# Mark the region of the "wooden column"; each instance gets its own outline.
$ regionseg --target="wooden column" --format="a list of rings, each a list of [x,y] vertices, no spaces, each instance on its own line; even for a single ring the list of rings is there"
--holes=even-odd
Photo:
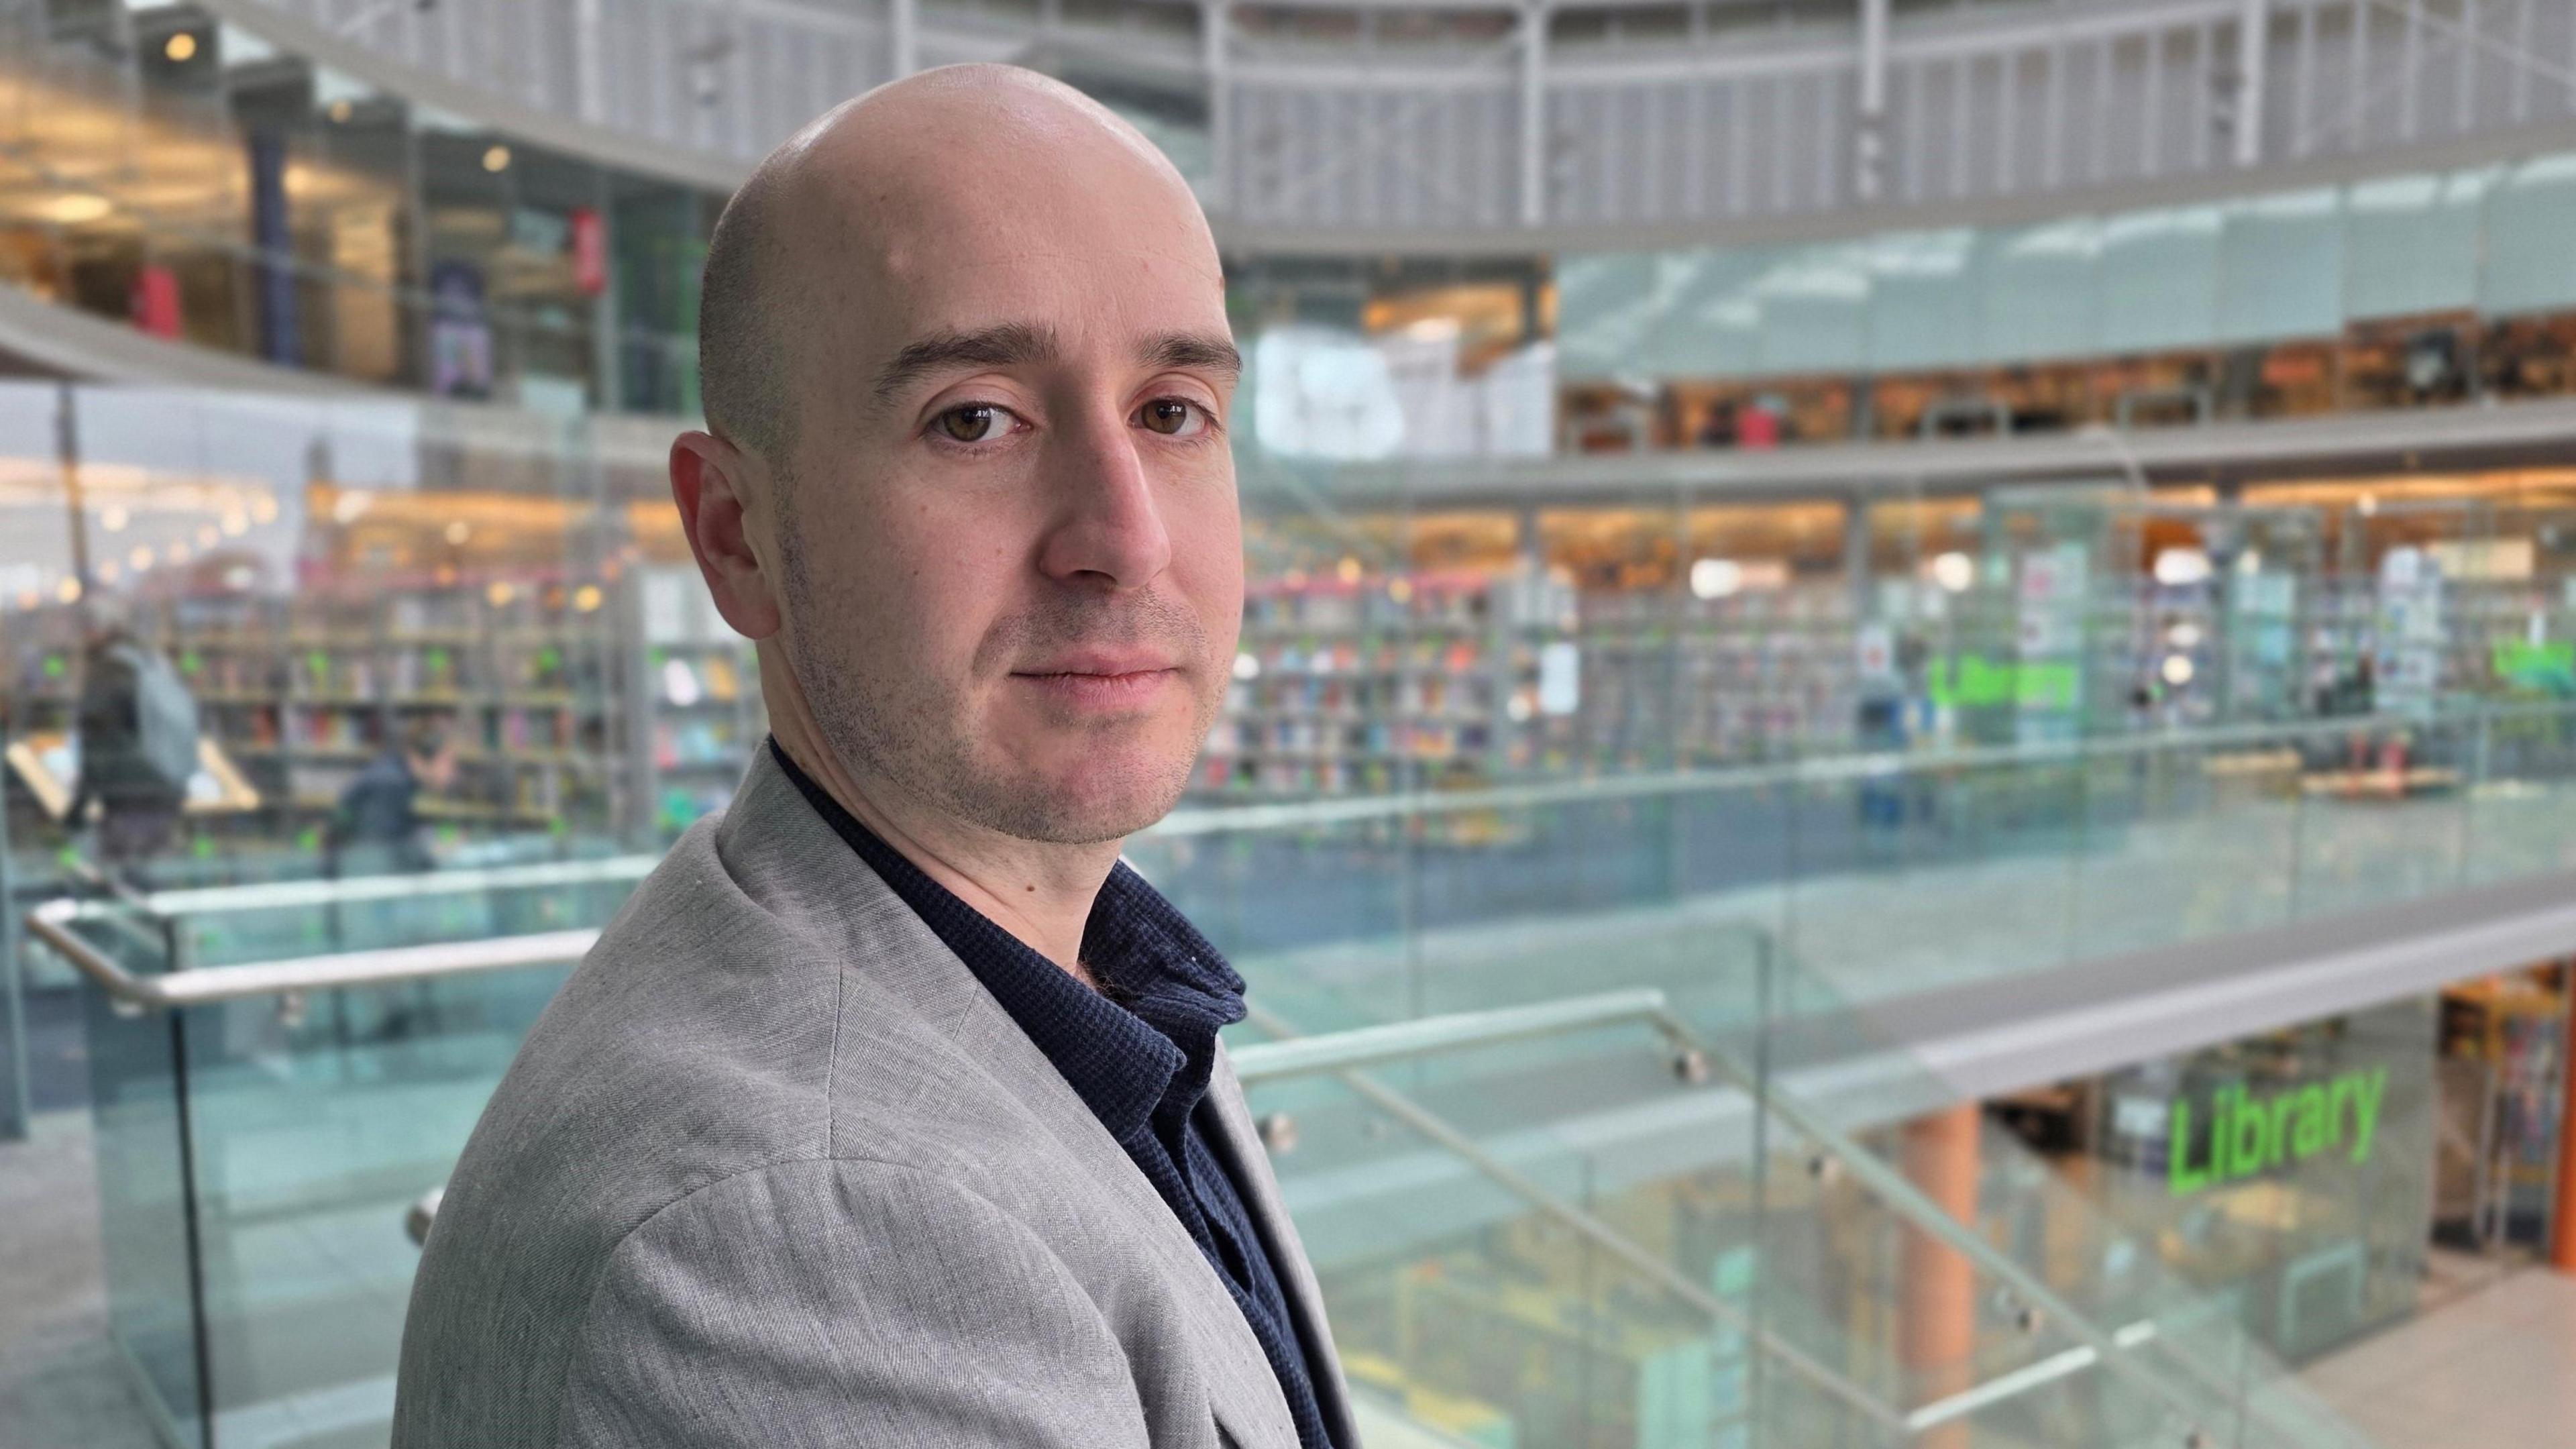
[[[1976,1279],[1974,1266],[1964,1255],[1919,1230],[1907,1226],[1901,1238],[1898,1337],[1899,1362],[1912,1372],[1913,1388],[1907,1409],[1971,1388],[1976,1332]],[[1972,1101],[1907,1124],[1901,1134],[1901,1166],[1911,1182],[1953,1217],[1972,1226],[1976,1223],[1981,1108]],[[1926,1432],[1915,1441],[1917,1449],[1965,1449],[1970,1427],[1962,1420]]]

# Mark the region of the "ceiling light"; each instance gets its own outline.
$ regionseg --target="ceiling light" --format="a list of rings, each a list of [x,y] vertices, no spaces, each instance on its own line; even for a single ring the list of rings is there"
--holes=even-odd
[[[2156,555],[2153,565],[2153,575],[2158,583],[2170,587],[2185,587],[2206,581],[2212,573],[2211,562],[2206,552],[2197,548],[2178,547],[2164,549]]]
[[[2194,665],[2189,657],[2181,654],[2174,654],[2166,657],[2161,666],[2160,675],[2168,685],[2178,688],[2188,684],[2194,676]]]
[[[496,174],[507,169],[511,163],[512,155],[507,145],[495,144],[487,149],[482,158],[482,166],[487,172]]]
[[[1702,558],[1692,564],[1688,578],[1690,590],[1695,597],[1702,600],[1711,600],[1731,596],[1740,590],[1743,584],[1743,568],[1734,560],[1715,558]]]
[[[1930,563],[1931,578],[1942,589],[1951,593],[1964,593],[1973,585],[1975,576],[1975,562],[1964,552],[1950,551],[1936,556]]]
[[[105,197],[88,193],[67,193],[44,200],[34,208],[39,218],[61,225],[79,225],[102,219],[114,209]]]
[[[175,63],[184,63],[194,58],[198,51],[198,40],[193,33],[182,31],[172,35],[165,44],[164,53],[167,59]]]

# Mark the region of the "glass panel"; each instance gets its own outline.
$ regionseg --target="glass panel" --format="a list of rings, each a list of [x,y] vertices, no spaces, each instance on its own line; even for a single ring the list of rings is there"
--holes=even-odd
[[[2344,319],[2344,223],[2340,195],[2332,189],[2277,195],[2227,208],[2219,257],[2215,340],[2254,341],[2288,337],[2329,336],[2340,330]]]
[[[177,1442],[195,1449],[207,1444],[203,1414],[212,1387],[202,1372],[207,1341],[200,1335],[195,1186],[189,1175],[194,1140],[189,1130],[186,1026],[164,1013],[131,1013],[113,1006],[103,992],[85,988],[82,992],[110,1334],[135,1371],[147,1408]],[[97,915],[71,923],[76,936],[130,972],[149,974],[163,970],[168,956],[155,922],[105,902]]]
[[[2353,187],[2349,195],[2347,307],[2354,318],[2415,315],[2467,309],[2477,305],[2481,209],[2488,179],[2480,172],[2390,178]]]
[[[569,967],[549,967],[227,1003],[186,1012],[206,1307],[219,1441],[234,1443],[381,1444],[390,1420],[395,1362],[418,1250],[404,1235],[405,1213],[421,1195],[443,1183],[498,1079]]]

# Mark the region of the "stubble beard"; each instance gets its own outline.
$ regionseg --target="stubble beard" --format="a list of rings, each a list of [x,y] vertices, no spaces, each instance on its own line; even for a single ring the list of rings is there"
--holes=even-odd
[[[1116,608],[1067,595],[1061,605],[1003,620],[976,651],[979,667],[989,655],[1007,659],[1031,644],[1165,642],[1178,657],[1196,663],[1192,726],[1184,745],[1170,760],[1136,759],[1127,751],[1104,751],[1086,783],[1107,789],[1073,789],[1016,767],[1020,761],[980,759],[968,731],[967,693],[958,682],[914,673],[874,679],[853,643],[859,630],[845,608],[837,621],[819,591],[792,520],[782,517],[782,573],[789,625],[782,641],[824,744],[855,774],[887,782],[942,814],[1013,838],[1049,844],[1088,845],[1119,840],[1159,820],[1177,804],[1222,700],[1223,673],[1207,668],[1206,632],[1186,609],[1164,598]],[[1097,771],[1120,777],[1104,782]]]

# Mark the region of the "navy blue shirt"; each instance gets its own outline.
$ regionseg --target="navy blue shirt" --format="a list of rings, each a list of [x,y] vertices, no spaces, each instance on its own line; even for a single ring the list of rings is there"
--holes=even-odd
[[[1123,861],[1112,869],[1087,919],[1080,956],[1102,989],[1095,991],[952,894],[856,820],[802,771],[773,740],[772,753],[812,806],[969,969],[1049,1060],[1156,1189],[1227,1286],[1279,1380],[1303,1449],[1332,1449],[1303,1343],[1270,1254],[1212,1137],[1217,1130],[1205,1098],[1220,1027],[1244,1018],[1243,981],[1186,919]]]

